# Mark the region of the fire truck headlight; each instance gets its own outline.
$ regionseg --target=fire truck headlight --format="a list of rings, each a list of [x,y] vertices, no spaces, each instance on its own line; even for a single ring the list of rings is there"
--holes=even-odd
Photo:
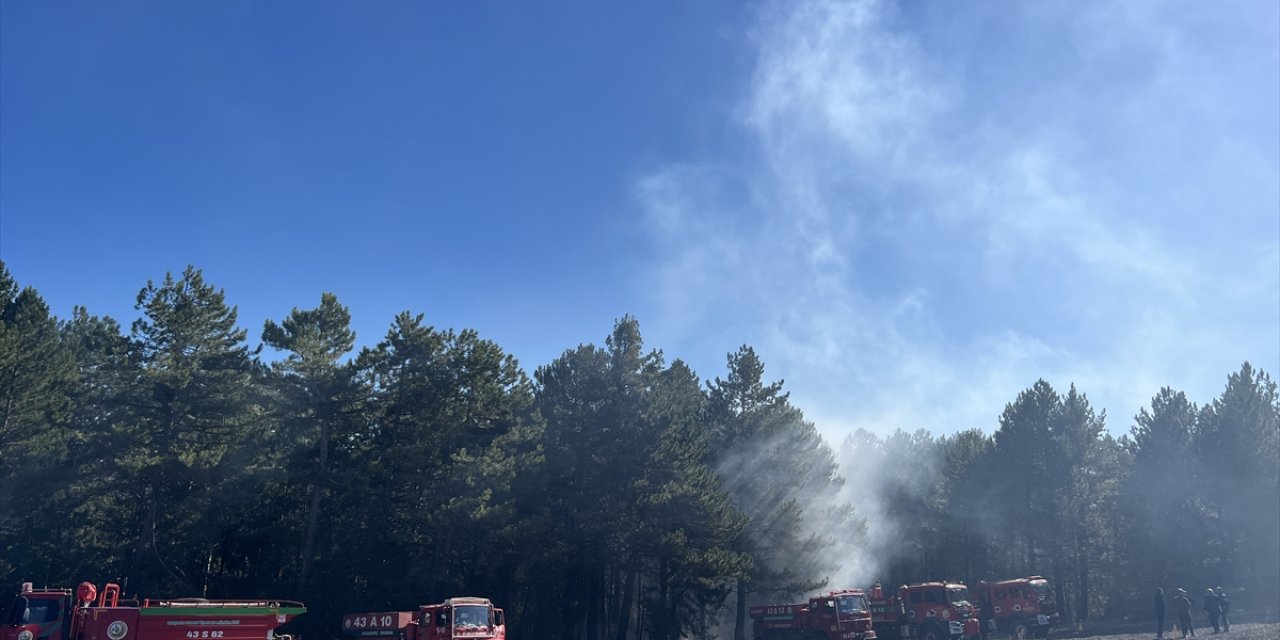
[[[17,635],[17,640],[33,640],[34,634],[29,630],[24,629]]]

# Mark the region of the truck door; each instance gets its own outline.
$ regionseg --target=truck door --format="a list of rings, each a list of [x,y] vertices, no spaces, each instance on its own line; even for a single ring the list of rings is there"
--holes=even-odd
[[[448,607],[441,607],[435,614],[435,638],[447,639],[452,637],[452,629],[450,612]]]
[[[12,601],[5,615],[4,622],[5,626],[16,626],[25,624],[28,614],[29,599],[22,595],[18,595]]]
[[[810,601],[809,609],[810,613],[811,625],[824,632],[838,625],[836,615],[835,604],[831,598],[815,598]]]
[[[57,599],[39,599],[31,602],[31,612],[32,622],[40,624],[40,630],[36,636],[36,640],[61,640],[63,627],[61,602]]]
[[[61,599],[50,597],[29,597],[20,594],[14,599],[5,618],[6,632],[4,636],[5,640],[64,640],[66,627],[63,622],[63,609]]]

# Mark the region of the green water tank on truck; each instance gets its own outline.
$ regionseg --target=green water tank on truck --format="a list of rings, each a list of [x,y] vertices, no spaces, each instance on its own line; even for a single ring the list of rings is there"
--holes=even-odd
[[[0,640],[265,640],[289,638],[275,635],[273,631],[307,610],[301,602],[275,599],[230,599],[174,598],[147,599],[123,598],[118,584],[106,583],[100,594],[94,584],[84,581],[74,591],[67,589],[35,589],[28,581],[11,601],[0,628]]]

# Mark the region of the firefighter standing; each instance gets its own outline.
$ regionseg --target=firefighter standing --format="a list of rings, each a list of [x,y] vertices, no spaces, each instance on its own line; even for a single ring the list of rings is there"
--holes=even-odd
[[[1179,588],[1177,591],[1178,595],[1175,598],[1175,604],[1178,610],[1179,622],[1179,626],[1183,639],[1189,636],[1194,637],[1195,635],[1191,617],[1191,601],[1185,589]]]
[[[1214,629],[1213,633],[1218,634],[1220,631],[1219,619],[1221,611],[1220,601],[1218,599],[1212,588],[1206,590],[1203,608],[1209,619],[1210,624]]]
[[[1156,638],[1160,640],[1163,636],[1165,613],[1165,609],[1164,592],[1163,588],[1157,588],[1155,593],[1154,600],[1155,610],[1157,621],[1157,634]]]
[[[1220,620],[1223,632],[1229,632],[1230,628],[1228,615],[1230,604],[1222,587],[1220,585],[1216,590],[1216,595],[1220,605]]]

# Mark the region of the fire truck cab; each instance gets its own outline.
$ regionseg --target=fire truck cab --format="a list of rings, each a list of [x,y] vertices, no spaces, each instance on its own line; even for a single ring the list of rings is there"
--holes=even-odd
[[[814,596],[807,603],[762,605],[749,608],[749,614],[752,619],[752,633],[754,640],[876,640],[876,634],[872,627],[866,596],[861,589],[847,589]]]
[[[1049,582],[1040,575],[988,583],[980,582],[975,590],[978,601],[989,600],[991,605],[993,631],[1017,638],[1034,637],[1045,638],[1052,627],[1060,623],[1060,618]]]
[[[342,621],[343,635],[352,640],[367,638],[394,638],[398,640],[505,640],[505,617],[503,609],[494,607],[488,598],[468,597],[453,597],[438,604],[422,605],[415,611],[360,613],[344,615]]]

